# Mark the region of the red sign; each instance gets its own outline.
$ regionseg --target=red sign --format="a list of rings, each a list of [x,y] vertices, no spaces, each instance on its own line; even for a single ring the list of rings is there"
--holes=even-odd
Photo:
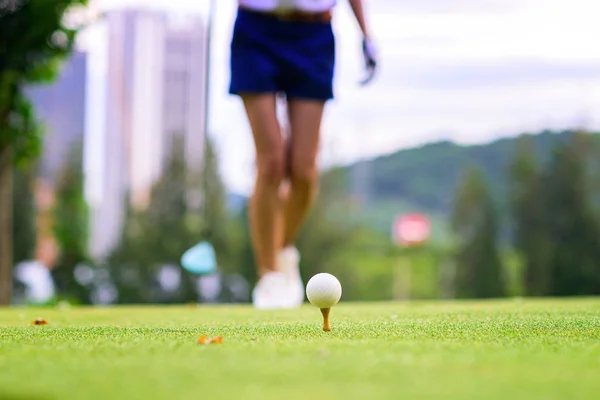
[[[427,215],[416,213],[408,213],[398,216],[395,220],[392,229],[393,240],[397,243],[408,246],[423,244],[431,235],[431,224]]]

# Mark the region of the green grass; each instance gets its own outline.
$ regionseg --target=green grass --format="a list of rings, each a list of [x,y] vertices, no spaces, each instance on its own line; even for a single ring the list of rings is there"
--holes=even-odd
[[[433,302],[401,303],[340,304],[332,310],[333,332],[320,331],[320,312],[308,305],[300,310],[259,312],[247,307],[202,307],[73,308],[69,309],[19,308],[0,310],[0,399],[328,399],[579,399],[597,399],[600,392],[600,300],[578,299],[572,300],[507,301],[438,303]],[[197,345],[196,340],[200,334],[224,336],[222,345]],[[38,317],[48,319],[48,326],[31,326],[29,322]]]

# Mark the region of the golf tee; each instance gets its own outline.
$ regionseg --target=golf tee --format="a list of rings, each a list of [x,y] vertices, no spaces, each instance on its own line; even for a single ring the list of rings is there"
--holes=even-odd
[[[329,319],[330,312],[331,308],[321,308],[320,310],[322,314],[323,318],[323,331],[327,331],[325,332],[331,331],[331,327]]]

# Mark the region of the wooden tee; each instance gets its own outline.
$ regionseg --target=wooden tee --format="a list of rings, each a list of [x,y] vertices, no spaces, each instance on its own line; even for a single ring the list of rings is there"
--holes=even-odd
[[[322,314],[323,318],[323,331],[327,331],[325,332],[331,331],[331,325],[329,319],[330,312],[331,308],[321,308],[320,310]]]

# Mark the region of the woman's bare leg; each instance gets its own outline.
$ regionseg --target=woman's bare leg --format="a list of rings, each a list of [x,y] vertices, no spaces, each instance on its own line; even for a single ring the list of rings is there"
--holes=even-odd
[[[249,219],[252,243],[258,268],[259,278],[268,272],[277,270],[276,258],[282,242],[282,217],[283,205],[280,198],[279,190],[285,171],[285,148],[276,114],[276,99],[274,94],[261,94],[259,95],[243,95],[242,97],[255,142],[257,171],[256,182],[253,194],[250,200]]]
[[[320,130],[324,107],[324,101],[288,99],[288,112],[290,132],[289,168],[288,170],[290,185],[284,209],[283,247],[292,245],[299,231],[316,196],[318,185],[317,156],[319,148]]]

